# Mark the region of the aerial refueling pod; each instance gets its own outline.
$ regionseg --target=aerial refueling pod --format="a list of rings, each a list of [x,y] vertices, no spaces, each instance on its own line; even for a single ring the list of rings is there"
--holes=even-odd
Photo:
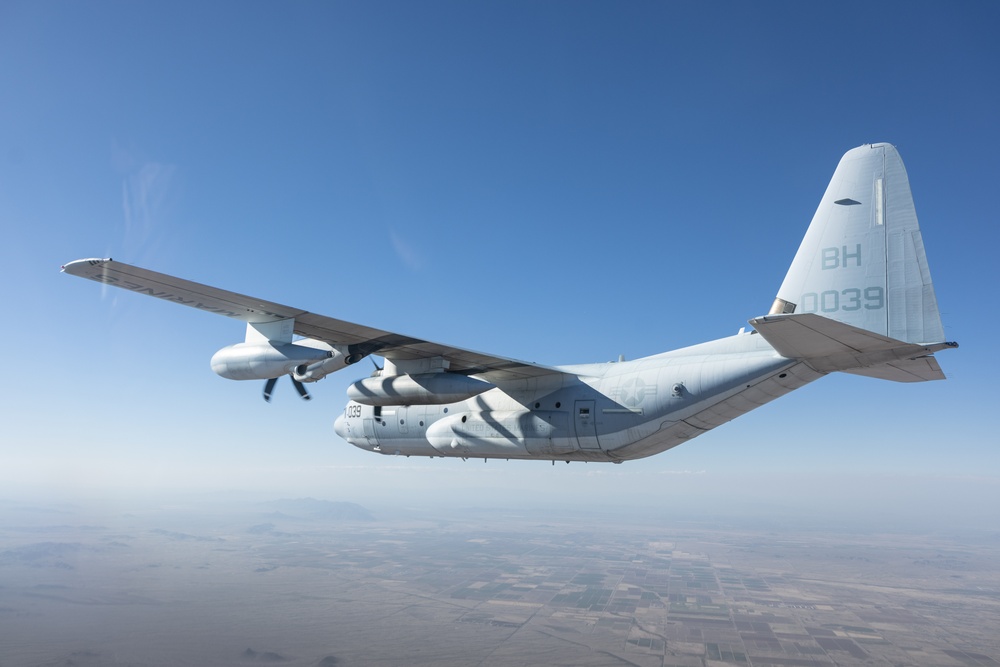
[[[296,381],[306,383],[315,382],[323,378],[327,375],[343,368],[351,363],[344,355],[335,350],[329,359],[327,359],[307,365],[298,365],[291,374]]]
[[[211,359],[212,371],[225,378],[235,380],[265,380],[291,374],[300,382],[313,382],[333,372],[349,365],[348,357],[340,350],[321,341],[306,339],[293,343],[276,344],[269,342],[240,343],[220,349]]]
[[[466,400],[493,388],[492,384],[460,374],[444,372],[435,372],[422,374],[379,376],[362,379],[349,386],[347,390],[348,397],[355,402],[371,406],[410,405],[434,405],[458,402]]]

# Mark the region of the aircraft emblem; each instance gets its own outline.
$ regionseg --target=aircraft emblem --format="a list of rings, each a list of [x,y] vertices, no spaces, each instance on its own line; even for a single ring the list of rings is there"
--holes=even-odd
[[[611,392],[611,397],[615,399],[619,404],[631,407],[635,407],[641,404],[646,398],[655,396],[657,393],[657,386],[646,383],[641,378],[635,377],[623,383],[616,389]]]

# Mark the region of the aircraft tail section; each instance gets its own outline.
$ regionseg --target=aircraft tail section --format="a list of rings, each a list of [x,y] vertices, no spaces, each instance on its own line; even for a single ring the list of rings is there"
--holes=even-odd
[[[841,159],[778,293],[770,315],[811,313],[904,343],[927,344],[944,342],[944,334],[906,172],[897,150],[890,143],[866,144],[847,152]]]
[[[888,143],[867,144],[849,151],[841,159],[783,282],[768,316],[750,320],[759,333],[783,357],[801,360],[819,372],[839,371],[902,382],[912,382],[945,379],[932,353],[958,344],[946,342],[905,168],[896,149]]]

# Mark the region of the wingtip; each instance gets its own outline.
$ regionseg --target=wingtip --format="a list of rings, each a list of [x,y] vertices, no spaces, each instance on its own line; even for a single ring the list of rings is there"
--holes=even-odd
[[[109,256],[108,258],[91,258],[75,260],[67,263],[60,267],[61,272],[72,274],[85,267],[93,266],[113,261]]]

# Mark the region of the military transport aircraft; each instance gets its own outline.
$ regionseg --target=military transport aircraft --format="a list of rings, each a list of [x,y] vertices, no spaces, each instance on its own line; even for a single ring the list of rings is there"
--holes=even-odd
[[[768,314],[748,320],[754,329],[729,337],[636,360],[567,366],[544,366],[440,344],[327,317],[106,259],[80,259],[62,267],[63,272],[247,322],[244,342],[222,348],[210,360],[213,371],[233,380],[265,380],[264,397],[268,400],[278,378],[287,374],[303,398],[309,398],[304,386],[372,355],[383,358],[385,366],[348,387],[349,403],[333,425],[337,434],[358,448],[389,455],[623,462],[663,452],[835,370],[897,382],[936,381],[945,377],[932,353],[958,345],[946,342],[905,169],[895,146],[880,142],[852,149],[842,157]]]

